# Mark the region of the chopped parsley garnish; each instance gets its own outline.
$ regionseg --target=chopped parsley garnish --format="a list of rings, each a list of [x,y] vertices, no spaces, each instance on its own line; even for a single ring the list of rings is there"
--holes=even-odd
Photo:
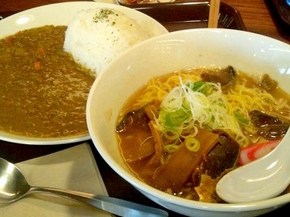
[[[98,12],[97,12],[93,18],[93,21],[96,23],[100,21],[104,21],[106,22],[110,21],[109,17],[110,15],[114,15],[118,16],[118,14],[111,10],[107,9],[102,9]],[[115,25],[115,21],[114,22],[113,20],[112,25]]]

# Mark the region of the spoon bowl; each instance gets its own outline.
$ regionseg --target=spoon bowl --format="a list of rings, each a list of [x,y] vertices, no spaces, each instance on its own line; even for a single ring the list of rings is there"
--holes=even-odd
[[[217,194],[224,200],[230,203],[240,203],[257,201],[271,198],[277,196],[283,192],[290,183],[290,178],[289,174],[290,168],[290,132],[288,132],[283,139],[277,146],[277,147],[264,157],[230,172],[220,179],[216,187]]]
[[[55,188],[30,186],[26,179],[20,170],[13,164],[9,162],[2,158],[0,158],[0,203],[10,203],[15,202],[28,195],[34,193],[38,193],[51,194],[65,198],[74,200],[103,210],[120,216],[153,217],[157,217],[168,216],[167,212],[159,209],[138,204],[132,202],[110,197],[104,196],[95,195],[87,193],[70,190],[64,190]]]

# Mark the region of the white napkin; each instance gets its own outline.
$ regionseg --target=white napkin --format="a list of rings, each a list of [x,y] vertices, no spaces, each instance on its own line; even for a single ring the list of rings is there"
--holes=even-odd
[[[106,189],[90,148],[88,143],[85,143],[51,154],[19,163],[17,165],[24,174],[30,185],[68,189],[103,195],[107,195]],[[17,202],[7,205],[0,205],[0,217],[74,217],[79,216],[83,217],[88,216],[107,217],[112,216],[111,214],[104,212],[90,206],[84,205],[80,203],[62,198],[46,195],[38,194],[34,194],[24,198]]]

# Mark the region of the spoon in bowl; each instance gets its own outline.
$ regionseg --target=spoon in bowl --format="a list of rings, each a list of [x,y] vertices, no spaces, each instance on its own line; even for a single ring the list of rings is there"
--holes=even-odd
[[[30,186],[21,171],[13,164],[9,162],[2,158],[0,158],[0,203],[11,203],[17,201],[26,196],[33,193],[38,193],[51,194],[65,198],[70,199],[86,204],[93,206],[119,216],[123,216],[128,217],[132,216],[137,217],[164,217],[169,216],[167,212],[163,210],[119,199],[110,197],[104,196],[95,195],[71,190],[64,190],[55,188]]]
[[[230,172],[221,178],[216,187],[216,191],[220,198],[230,203],[237,203],[250,202],[267,199],[277,196],[283,192],[290,183],[290,132],[288,132],[280,143],[267,155],[253,162],[238,168]]]

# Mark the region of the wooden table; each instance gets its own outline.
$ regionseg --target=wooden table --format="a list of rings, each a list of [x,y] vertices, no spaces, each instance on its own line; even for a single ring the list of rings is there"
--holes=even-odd
[[[251,32],[257,33],[271,37],[285,42],[290,43],[290,29],[284,29],[284,26],[281,25],[281,23],[276,14],[270,13],[266,3],[273,0],[223,0],[223,2],[227,3],[235,7],[239,11],[244,22],[247,30]]]
[[[234,7],[239,11],[241,15],[247,30],[248,31],[265,35],[285,42],[290,44],[290,30],[285,28],[279,21],[276,16],[269,12],[264,0],[224,0],[222,1]],[[158,207],[159,206],[146,198],[140,193],[134,189],[131,185],[126,182],[113,171],[109,167],[102,159],[94,148],[92,142],[89,141],[93,151],[110,196],[122,198],[144,204]],[[0,141],[0,157],[4,157],[14,163],[25,160],[30,156],[39,155],[39,156],[73,146],[74,144],[66,146],[52,146],[49,150],[45,149],[41,146],[29,146],[24,149],[20,148],[17,144],[15,150],[11,151],[10,145]],[[19,1],[13,0],[3,0],[0,5],[0,13],[10,11],[15,12],[47,4],[68,1],[68,0],[23,0]],[[289,212],[290,208],[290,204],[270,213],[262,216],[267,217],[277,215],[281,212]],[[182,216],[173,212],[169,211],[170,215],[175,217]],[[118,183],[117,189],[116,187],[116,183]],[[73,1],[77,0],[69,0]]]

